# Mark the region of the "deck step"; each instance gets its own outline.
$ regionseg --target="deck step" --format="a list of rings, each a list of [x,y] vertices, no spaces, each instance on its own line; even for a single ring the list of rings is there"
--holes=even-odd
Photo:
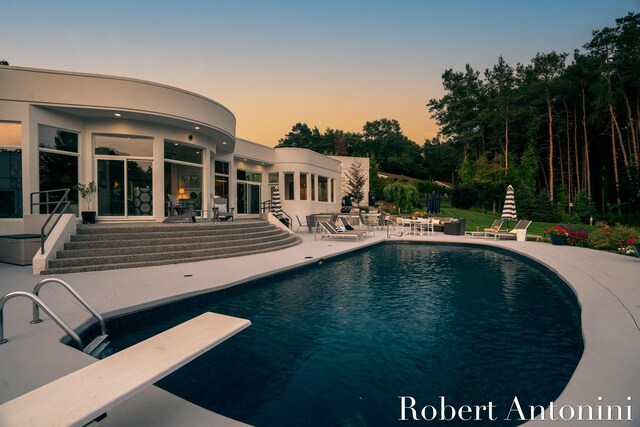
[[[77,234],[71,237],[71,242],[64,245],[64,249],[56,254],[57,258],[49,261],[48,267],[42,274],[58,274],[150,266],[191,262],[265,252],[283,249],[301,243],[299,238],[265,221],[251,220],[225,223],[163,224],[154,223],[87,226],[78,226]]]
[[[294,246],[302,242],[299,237],[295,237],[295,241],[288,242],[284,244],[268,248],[249,250],[244,251],[240,253],[229,253],[205,256],[197,258],[191,257],[168,260],[109,264],[80,266],[59,268],[50,268],[40,273],[46,275],[75,273],[82,272],[97,271],[132,268],[155,266],[196,262],[209,260],[218,259],[262,253],[285,249],[289,247]]]

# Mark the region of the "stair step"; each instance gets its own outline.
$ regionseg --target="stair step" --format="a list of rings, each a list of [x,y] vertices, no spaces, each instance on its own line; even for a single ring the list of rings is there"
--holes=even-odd
[[[62,268],[51,268],[44,271],[40,274],[46,275],[96,271],[153,266],[172,264],[196,262],[201,261],[224,258],[268,252],[284,249],[301,243],[301,238],[294,236],[293,240],[283,244],[269,248],[246,250],[237,254],[229,253],[217,255],[205,256],[196,258],[192,257],[178,259],[174,259],[169,261],[153,261],[125,263],[81,266]]]
[[[109,335],[99,335],[91,341],[83,350],[84,353],[92,355],[93,352],[99,347],[104,344],[105,341],[108,336]]]
[[[145,247],[157,245],[176,245],[188,242],[196,244],[201,243],[217,244],[220,242],[225,242],[246,239],[250,237],[260,238],[274,236],[283,232],[275,227],[268,230],[251,233],[244,233],[224,235],[189,237],[188,238],[182,237],[168,236],[163,238],[145,239],[109,240],[75,242],[65,243],[64,250],[89,250],[99,248],[103,249],[110,248],[122,248]]]
[[[146,245],[134,246],[126,246],[132,242],[124,242],[116,241],[124,244],[117,246],[105,247],[105,245],[92,242],[92,249],[66,249],[57,253],[57,259],[113,256],[117,247],[117,255],[145,254],[162,253],[185,252],[206,249],[219,249],[237,246],[272,242],[289,235],[279,230],[277,232],[262,236],[249,235],[247,236],[233,236],[233,238],[221,240],[203,239],[182,239],[184,238],[175,239],[169,244],[150,244],[149,241],[145,241]]]
[[[202,222],[194,223],[172,224],[153,223],[145,224],[117,225],[77,225],[77,234],[102,234],[123,233],[154,232],[191,231],[195,229],[200,230],[227,230],[241,228],[261,227],[267,225],[267,222],[257,220],[253,221],[228,222]]]
[[[236,234],[250,234],[256,232],[276,229],[274,225],[267,224],[259,227],[240,227],[231,229],[227,228],[221,229],[198,229],[192,228],[186,231],[165,229],[165,230],[145,232],[147,231],[116,232],[112,233],[78,234],[71,236],[71,242],[96,241],[121,240],[134,240],[151,239],[165,237],[189,237],[222,236]]]
[[[76,258],[58,259],[49,261],[49,269],[64,267],[93,265],[123,263],[131,263],[149,261],[165,261],[169,264],[171,260],[186,257],[194,257],[192,258],[220,255],[226,252],[238,254],[244,252],[245,249],[251,250],[255,248],[267,248],[272,246],[270,241],[265,243],[247,243],[226,247],[211,247],[203,249],[168,252],[149,252],[138,254],[131,254]],[[296,237],[284,232],[281,237],[275,238],[271,241],[291,240]]]

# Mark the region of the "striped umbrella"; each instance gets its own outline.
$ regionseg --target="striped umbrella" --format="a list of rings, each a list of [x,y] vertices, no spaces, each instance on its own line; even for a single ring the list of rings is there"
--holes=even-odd
[[[508,221],[517,219],[517,216],[515,202],[514,188],[510,184],[507,189],[506,196],[501,218]]]
[[[272,195],[271,206],[270,210],[276,217],[280,217],[282,214],[280,195],[278,186],[274,186],[272,189]]]

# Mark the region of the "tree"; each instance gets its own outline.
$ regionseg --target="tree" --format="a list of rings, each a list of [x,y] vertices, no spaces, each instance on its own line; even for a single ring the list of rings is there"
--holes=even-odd
[[[408,175],[414,177],[421,177],[425,175],[425,171],[419,146],[404,135],[397,120],[391,119],[381,119],[370,122],[367,122],[363,127],[363,143],[360,151],[351,155],[370,157],[374,154],[379,161],[381,170],[388,172]]]
[[[385,186],[384,191],[386,198],[397,205],[399,215],[403,212],[410,212],[415,205],[419,202],[419,193],[415,186],[401,181],[393,181]]]
[[[357,159],[351,163],[350,168],[345,172],[346,178],[346,183],[350,196],[358,207],[364,198],[364,187],[367,181],[367,173],[363,170],[361,161]]]
[[[504,139],[505,143],[504,148],[505,169],[509,170],[509,113],[512,100],[515,83],[514,69],[505,62],[501,55],[496,65],[491,70],[487,69],[485,72],[487,83],[488,99],[492,101],[493,109],[500,112],[501,118],[504,124]]]
[[[9,64],[9,62],[5,60],[0,60],[0,65],[8,66]]]
[[[290,132],[283,138],[279,140],[279,144],[275,148],[285,147],[289,147],[308,148],[314,144],[315,135],[306,123],[296,123],[292,128],[291,132]]]

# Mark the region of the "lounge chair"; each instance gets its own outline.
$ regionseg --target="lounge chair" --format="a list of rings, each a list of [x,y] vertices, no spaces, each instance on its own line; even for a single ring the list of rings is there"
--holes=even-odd
[[[526,240],[526,231],[532,222],[528,220],[519,220],[515,227],[511,231],[486,232],[487,237],[492,237],[496,240],[509,239],[514,239],[524,241]]]
[[[162,223],[169,223],[183,221],[191,222],[196,223],[195,215],[192,208],[187,206],[182,206],[177,203],[173,195],[169,194],[167,195],[168,201],[169,216]]]
[[[321,239],[328,238],[349,238],[351,239],[355,238],[357,242],[362,237],[363,239],[366,232],[355,231],[339,231],[330,223],[326,221],[318,222],[318,227],[321,231]]]
[[[501,219],[496,219],[490,227],[486,228],[482,231],[472,231],[466,232],[466,235],[473,237],[494,237],[492,236],[488,236],[487,232],[488,233],[496,233],[501,232],[502,227],[505,221]]]
[[[504,223],[504,220],[500,219],[498,219],[493,222],[493,223],[489,228],[485,228],[484,231],[485,232],[497,232],[501,231],[501,229]]]
[[[234,208],[229,208],[227,202],[227,198],[212,198],[212,206],[213,214],[212,221],[227,221],[230,219],[233,221],[234,214],[233,213]]]
[[[361,234],[365,236],[369,234],[369,230],[357,229],[352,226],[347,220],[345,217],[338,217],[337,222],[332,224],[331,222],[328,222],[332,225],[340,232],[343,231],[352,232],[356,232]],[[337,227],[339,226],[340,228]]]

